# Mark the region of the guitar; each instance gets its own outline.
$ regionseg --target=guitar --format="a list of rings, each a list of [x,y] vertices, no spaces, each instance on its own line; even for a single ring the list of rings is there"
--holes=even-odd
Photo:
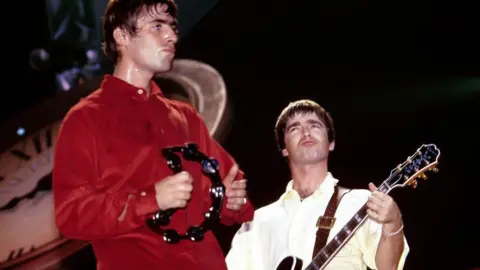
[[[436,167],[440,154],[440,150],[433,144],[423,145],[411,156],[404,162],[391,171],[390,176],[376,189],[387,194],[397,187],[411,186],[416,189],[417,183],[417,178],[423,179],[427,179],[426,172],[429,171],[437,172],[439,170]],[[328,264],[341,249],[368,217],[366,202],[327,245],[316,254],[312,261],[305,269],[321,270],[325,268]],[[303,266],[303,261],[299,258],[290,256],[283,259],[277,267],[277,270],[301,270]]]

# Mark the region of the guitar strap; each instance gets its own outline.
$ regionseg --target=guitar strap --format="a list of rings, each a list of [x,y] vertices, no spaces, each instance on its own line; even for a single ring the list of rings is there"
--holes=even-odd
[[[334,188],[334,192],[329,202],[325,211],[324,215],[318,218],[316,226],[318,227],[316,235],[316,239],[313,251],[312,258],[314,258],[326,244],[330,231],[333,226],[335,222],[335,218],[334,216],[341,197],[339,197],[339,188],[337,184]],[[347,193],[343,192],[342,196]]]

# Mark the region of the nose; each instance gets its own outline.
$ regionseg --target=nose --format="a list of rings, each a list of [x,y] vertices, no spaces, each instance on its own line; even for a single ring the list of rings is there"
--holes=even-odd
[[[166,30],[164,36],[165,40],[169,43],[173,43],[174,44],[178,41],[178,37],[176,32],[172,27],[168,27],[168,30]]]
[[[310,128],[308,127],[302,126],[302,132],[303,136],[308,137],[310,136]]]

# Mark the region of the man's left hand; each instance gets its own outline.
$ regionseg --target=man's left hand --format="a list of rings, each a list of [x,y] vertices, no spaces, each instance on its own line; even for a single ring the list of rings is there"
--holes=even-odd
[[[227,209],[232,210],[237,210],[241,209],[246,202],[246,197],[247,193],[246,191],[247,179],[235,180],[239,170],[238,165],[234,165],[229,172],[223,181],[223,185],[224,184],[226,188],[227,206],[226,204]]]
[[[367,212],[370,217],[378,223],[393,227],[398,227],[401,222],[401,214],[398,206],[391,196],[377,190],[377,187],[372,183],[369,184],[369,189],[372,193],[368,200],[367,205]]]

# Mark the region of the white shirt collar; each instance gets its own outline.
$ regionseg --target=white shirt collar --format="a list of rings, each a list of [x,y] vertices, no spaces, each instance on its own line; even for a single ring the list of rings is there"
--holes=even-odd
[[[335,178],[333,176],[330,172],[328,172],[323,182],[322,183],[314,192],[310,197],[315,197],[325,192],[332,191],[338,182],[339,181]],[[293,188],[293,180],[294,179],[290,180],[286,187],[286,189],[285,193],[281,196],[280,200],[283,201],[292,199],[296,198],[296,199],[300,200],[300,195]]]

